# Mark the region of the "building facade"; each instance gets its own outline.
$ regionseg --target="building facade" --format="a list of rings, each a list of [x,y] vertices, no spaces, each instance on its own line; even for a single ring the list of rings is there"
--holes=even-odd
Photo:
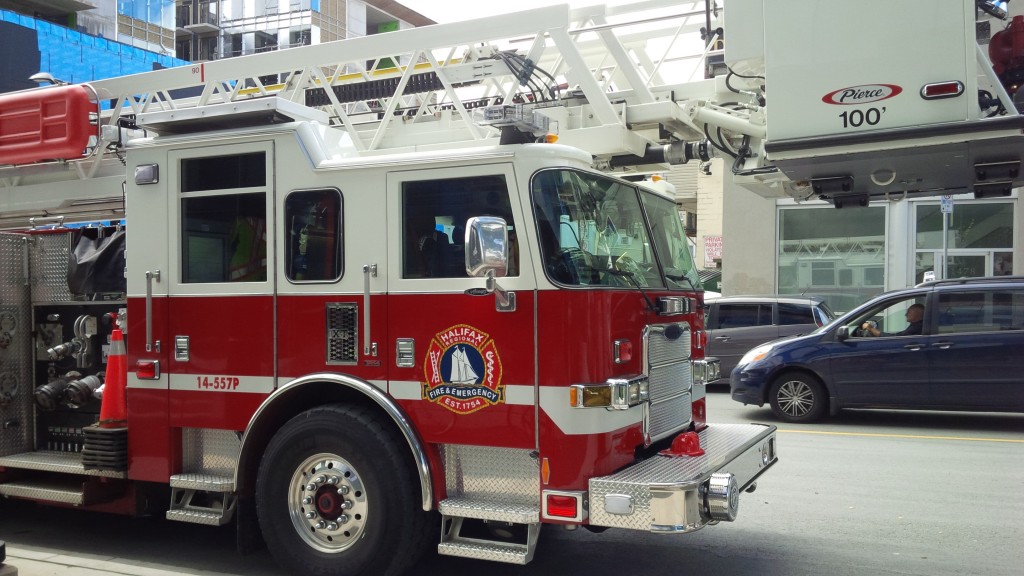
[[[1004,197],[975,199],[972,192],[953,196],[871,202],[867,207],[837,209],[822,200],[799,203],[786,199],[768,199],[738,187],[727,176],[722,184],[722,215],[702,213],[698,225],[718,219],[721,223],[723,288],[725,294],[779,293],[823,296],[835,311],[845,311],[883,291],[907,287],[931,278],[950,278],[1024,273],[1024,228],[1019,189]],[[699,230],[698,239],[708,236]]]
[[[434,22],[394,1],[378,0],[177,0],[176,13],[175,48],[177,56],[192,61],[204,61],[330,41],[431,24]]]

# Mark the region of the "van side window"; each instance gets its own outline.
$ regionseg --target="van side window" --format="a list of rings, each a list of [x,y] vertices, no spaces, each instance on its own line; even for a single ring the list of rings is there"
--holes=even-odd
[[[815,319],[810,306],[804,305],[785,303],[778,303],[779,325],[790,325],[815,323],[818,319]]]
[[[342,201],[340,191],[333,189],[291,192],[286,198],[284,209],[285,254],[286,275],[289,280],[298,282],[337,281],[342,275],[342,221],[341,217]]]
[[[248,193],[187,197],[181,199],[182,283],[235,282],[259,282],[267,280],[266,193]]]
[[[741,328],[772,324],[771,304],[726,304],[719,304],[718,313],[718,328]]]
[[[939,306],[938,333],[972,333],[1005,330],[1024,330],[1024,291],[1016,290],[1001,289],[997,290],[953,291],[940,293],[938,300]]]
[[[509,229],[509,259],[508,276],[518,276],[518,250],[516,236],[516,225],[513,219],[505,177],[500,175],[467,177],[403,182],[402,187],[402,278],[449,278],[466,277],[465,262],[465,226],[468,218],[478,216],[493,216],[503,218]]]

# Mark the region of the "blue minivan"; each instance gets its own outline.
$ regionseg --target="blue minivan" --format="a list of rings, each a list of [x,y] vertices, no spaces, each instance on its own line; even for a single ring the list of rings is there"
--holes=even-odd
[[[882,294],[810,334],[776,340],[750,349],[732,372],[730,382],[732,400],[761,407],[767,403],[777,418],[790,423],[811,422],[846,407],[1024,412],[1024,275],[934,281]]]

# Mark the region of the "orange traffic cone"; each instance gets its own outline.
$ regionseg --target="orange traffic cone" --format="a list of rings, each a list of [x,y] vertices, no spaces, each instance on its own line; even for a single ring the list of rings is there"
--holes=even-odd
[[[99,423],[101,427],[110,428],[124,427],[127,422],[127,408],[125,392],[127,375],[126,350],[124,344],[122,331],[115,326],[111,334],[111,340],[108,354],[106,376],[102,397]]]

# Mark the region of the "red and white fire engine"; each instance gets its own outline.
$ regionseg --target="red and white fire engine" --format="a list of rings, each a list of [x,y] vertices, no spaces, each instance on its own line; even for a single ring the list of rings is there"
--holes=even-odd
[[[840,207],[882,195],[926,193],[973,187],[978,194],[1003,193],[1020,183],[1021,120],[975,43],[975,3],[960,0],[831,2],[808,11],[805,3],[728,0],[729,20],[716,7],[655,1],[573,10],[562,6],[235,58],[78,85],[57,85],[0,96],[0,304],[0,495],[43,503],[212,525],[234,523],[244,548],[261,538],[290,573],[399,574],[430,545],[443,554],[516,563],[531,561],[541,525],[684,533],[736,517],[739,498],[777,459],[774,426],[707,423],[704,391],[718,364],[703,354],[702,292],[673,199],[636,180],[673,163],[722,157],[738,182],[765,195],[827,198]],[[697,81],[668,75],[677,43],[700,30]],[[993,81],[984,108],[974,97],[987,77]]]

